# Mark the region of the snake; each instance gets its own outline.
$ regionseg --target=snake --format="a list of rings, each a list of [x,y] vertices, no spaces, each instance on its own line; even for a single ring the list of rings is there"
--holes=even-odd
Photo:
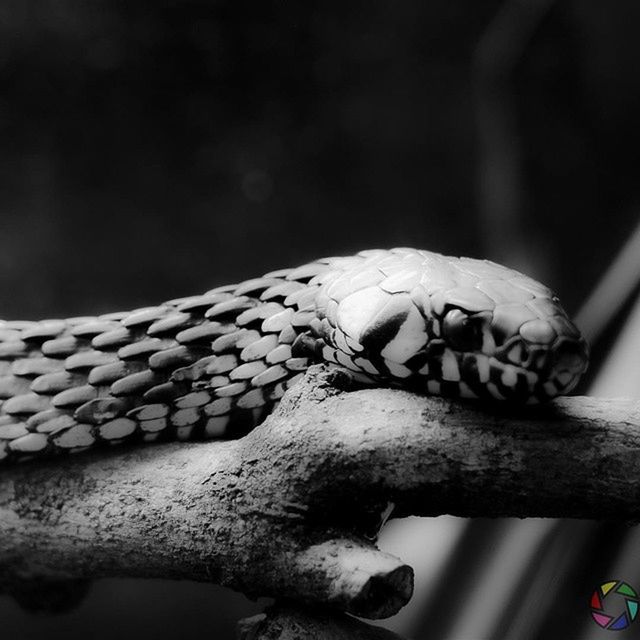
[[[409,248],[365,250],[351,256],[323,258],[297,267],[269,272],[260,277],[132,311],[69,318],[28,321],[0,320],[0,465],[128,443],[241,437],[262,422],[313,363],[346,369],[357,384],[396,387],[427,394],[472,401],[521,405],[542,403],[572,390],[588,367],[588,345],[551,290],[523,273],[487,260],[451,256]]]

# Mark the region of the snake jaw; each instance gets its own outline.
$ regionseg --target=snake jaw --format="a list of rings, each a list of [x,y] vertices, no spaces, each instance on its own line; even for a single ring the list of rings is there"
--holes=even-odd
[[[541,385],[549,398],[569,393],[575,387],[588,366],[589,350],[586,342],[583,338],[577,339],[560,337],[550,357],[550,370],[546,382]]]

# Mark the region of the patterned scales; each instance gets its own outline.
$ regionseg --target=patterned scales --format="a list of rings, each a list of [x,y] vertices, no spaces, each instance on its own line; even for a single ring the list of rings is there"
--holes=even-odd
[[[100,316],[30,322],[0,321],[0,460],[11,461],[123,442],[241,436],[261,422],[313,361],[327,361],[347,368],[363,383],[388,383],[446,395],[534,401],[569,391],[586,366],[586,346],[549,289],[512,270],[485,261],[449,257],[411,249],[365,251],[351,257],[323,259],[298,268],[271,272],[263,277],[135,311]]]

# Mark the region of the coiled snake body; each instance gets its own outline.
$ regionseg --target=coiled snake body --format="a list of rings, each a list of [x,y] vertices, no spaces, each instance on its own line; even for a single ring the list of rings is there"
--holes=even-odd
[[[29,322],[0,321],[0,462],[8,462],[121,442],[241,436],[262,421],[311,363],[323,361],[347,368],[360,383],[394,385],[445,396],[534,403],[571,391],[587,365],[587,345],[550,290],[529,277],[491,262],[402,248],[364,251],[350,257],[327,258],[296,268],[272,272],[256,279],[134,311],[100,316]]]

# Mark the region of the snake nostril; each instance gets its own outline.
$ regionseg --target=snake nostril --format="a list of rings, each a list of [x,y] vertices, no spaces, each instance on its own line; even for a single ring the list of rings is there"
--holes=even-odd
[[[588,352],[586,342],[583,340],[578,341],[567,339],[562,339],[554,350],[552,355],[553,369],[560,372],[565,371],[578,373],[582,373],[586,369],[588,362]]]

